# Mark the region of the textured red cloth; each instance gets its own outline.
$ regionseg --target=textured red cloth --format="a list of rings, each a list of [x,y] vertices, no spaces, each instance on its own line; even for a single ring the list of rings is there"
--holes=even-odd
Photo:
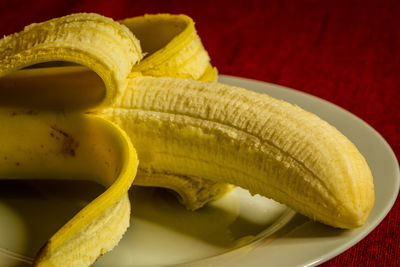
[[[389,142],[399,160],[400,157],[400,110],[398,106],[400,99],[400,1],[378,1],[370,0],[350,1],[346,0],[330,1],[298,1],[294,0],[258,1],[191,1],[99,0],[65,1],[39,0],[35,1],[0,1],[0,36],[21,30],[28,24],[76,12],[95,12],[118,19],[150,13],[183,13],[192,17],[205,46],[211,56],[213,64],[218,67],[220,73],[256,79],[279,84],[315,95],[334,103],[357,115],[371,125]],[[395,205],[383,222],[370,234],[355,246],[320,266],[400,266],[400,239],[398,233],[400,229],[400,207],[398,199]]]

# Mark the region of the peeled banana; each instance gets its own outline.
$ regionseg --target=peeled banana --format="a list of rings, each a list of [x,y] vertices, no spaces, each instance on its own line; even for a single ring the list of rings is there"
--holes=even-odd
[[[364,223],[373,206],[374,198],[373,178],[365,160],[354,145],[331,125],[314,115],[286,102],[240,88],[217,83],[193,80],[214,80],[217,73],[194,30],[192,20],[185,16],[151,15],[125,20],[119,23],[95,14],[75,14],[29,26],[22,32],[0,39],[0,78],[0,95],[1,112],[0,145],[0,177],[11,179],[51,178],[56,176],[62,179],[92,179],[108,187],[106,191],[76,215],[52,237],[38,254],[36,266],[86,266],[116,245],[128,225],[130,209],[126,192],[132,184],[137,168],[142,185],[161,185],[177,190],[197,192],[188,194],[181,192],[183,196],[196,196],[201,204],[224,192],[226,182],[248,189],[252,194],[260,194],[274,199],[313,219],[335,227],[354,228]],[[87,67],[97,74],[88,75],[80,66],[17,70],[32,65],[50,61],[64,61],[73,62]],[[69,81],[55,88],[53,81]],[[27,90],[31,85],[38,94],[33,94]],[[137,151],[140,162],[139,167],[133,146]],[[185,203],[197,203],[188,197]],[[138,39],[143,42],[143,54]],[[192,184],[199,186],[194,191]],[[104,82],[99,84],[97,76]]]
[[[247,189],[252,193],[266,196],[285,204],[306,216],[333,226],[343,228],[353,228],[359,226],[364,222],[372,207],[374,199],[372,176],[364,159],[351,142],[332,126],[314,115],[288,103],[267,96],[224,84],[199,82],[182,79],[146,77],[138,77],[130,80],[123,96],[117,99],[111,108],[102,109],[104,116],[116,123],[129,134],[141,161],[139,167],[141,172],[152,174],[173,174],[202,177],[212,181],[231,183]]]

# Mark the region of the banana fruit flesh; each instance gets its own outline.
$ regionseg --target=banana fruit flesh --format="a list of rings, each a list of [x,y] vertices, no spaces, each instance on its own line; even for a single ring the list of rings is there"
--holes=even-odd
[[[27,27],[23,32],[0,39],[0,76],[6,89],[0,90],[0,95],[12,100],[11,108],[2,102],[0,140],[8,140],[0,145],[0,155],[4,160],[0,166],[0,178],[17,179],[51,178],[55,176],[61,179],[92,179],[108,187],[106,191],[82,210],[50,238],[38,255],[36,266],[86,266],[117,244],[128,224],[130,210],[127,192],[139,167],[138,179],[145,185],[152,186],[156,184],[178,191],[191,190],[196,193],[185,194],[209,201],[210,196],[202,193],[213,188],[216,195],[223,193],[220,186],[229,183],[248,189],[252,194],[260,194],[274,199],[313,219],[335,227],[352,228],[362,225],[371,211],[374,200],[373,178],[364,158],[350,141],[332,126],[314,115],[286,102],[239,88],[218,83],[192,80],[214,80],[217,72],[210,64],[207,54],[193,31],[193,25],[187,17],[147,16],[123,21],[130,29],[107,18],[93,14],[76,14]],[[102,79],[104,86],[100,87],[94,78],[82,79],[87,83],[78,90],[67,91],[68,84],[54,89],[62,95],[19,101],[21,95],[9,89],[9,81],[25,79],[17,88],[28,86],[39,74],[32,70],[15,71],[27,66],[48,61],[68,61],[87,66]],[[57,70],[49,80],[59,80],[65,75],[84,74],[75,66]],[[166,35],[157,43],[154,38],[163,34],[163,25],[169,22],[176,26],[176,31]],[[49,94],[51,85],[44,84],[35,88],[40,95]],[[132,32],[143,39],[147,56],[143,55],[138,41]],[[146,31],[157,28],[156,33],[147,35]],[[194,191],[190,184],[201,184]],[[138,150],[139,166],[133,146]],[[188,197],[184,202],[196,202]],[[21,132],[30,134],[24,137]]]
[[[248,189],[251,193],[266,196],[285,204],[306,216],[333,226],[343,228],[353,228],[359,226],[364,222],[372,207],[374,199],[374,192],[371,173],[365,160],[352,143],[333,127],[316,116],[286,102],[239,88],[218,83],[206,83],[182,79],[143,77],[139,77],[130,80],[124,96],[117,99],[112,108],[104,109],[104,116],[120,125],[130,136],[138,152],[141,162],[139,168],[141,172],[152,174],[176,174],[185,176],[202,177],[212,181],[230,183]]]

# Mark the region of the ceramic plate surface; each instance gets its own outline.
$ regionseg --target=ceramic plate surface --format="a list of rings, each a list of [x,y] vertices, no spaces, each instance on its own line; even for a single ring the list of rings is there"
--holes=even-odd
[[[377,132],[361,120],[343,109],[321,99],[287,88],[253,80],[221,75],[220,82],[226,83],[242,87],[288,101],[316,114],[336,127],[354,143],[367,160],[374,177],[376,197],[375,205],[365,225],[353,230],[339,230],[314,222],[271,200],[258,196],[252,196],[245,190],[237,188],[220,199],[195,212],[187,212],[171,193],[160,189],[136,187],[130,190],[130,194],[133,208],[130,227],[124,237],[116,248],[99,259],[93,266],[157,266],[168,265],[191,266],[311,266],[319,264],[339,254],[362,239],[380,223],[393,205],[398,193],[400,176],[398,162],[390,147]],[[98,185],[89,182],[31,181],[0,181],[0,266],[29,266],[36,252],[52,234],[64,224],[70,217],[104,190]]]

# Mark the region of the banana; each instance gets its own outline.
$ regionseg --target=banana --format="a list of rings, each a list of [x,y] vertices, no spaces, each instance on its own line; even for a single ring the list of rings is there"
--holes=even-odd
[[[117,99],[111,108],[102,109],[104,116],[115,122],[129,134],[138,152],[140,160],[139,172],[159,175],[170,174],[194,177],[200,177],[217,182],[230,183],[248,189],[251,193],[266,196],[285,204],[302,214],[329,225],[341,228],[354,228],[363,224],[372,208],[374,200],[374,191],[372,175],[364,158],[350,141],[332,126],[316,116],[288,103],[243,89],[214,82],[210,83],[200,82],[183,79],[144,77],[130,79],[124,95]]]
[[[148,16],[123,21],[130,29],[109,19],[93,14],[75,14],[29,26],[22,32],[0,39],[0,76],[1,100],[0,118],[1,123],[0,140],[8,140],[0,145],[0,177],[12,179],[57,178],[64,179],[92,179],[104,185],[108,189],[82,210],[50,238],[38,255],[35,263],[39,266],[69,265],[86,266],[117,244],[128,224],[130,210],[127,192],[139,167],[133,143],[140,159],[138,179],[145,185],[159,184],[177,191],[194,191],[186,196],[193,196],[208,201],[212,195],[222,194],[223,190],[202,194],[208,189],[222,189],[218,185],[228,183],[246,188],[252,193],[270,197],[313,219],[335,227],[352,228],[362,225],[371,211],[374,201],[373,179],[366,161],[353,144],[331,125],[314,115],[286,102],[240,88],[213,82],[194,81],[193,79],[214,80],[217,71],[209,64],[209,58],[193,29],[193,22],[186,17]],[[60,67],[46,70],[36,69],[15,70],[47,61],[67,61],[86,66],[97,74],[88,75],[78,66]],[[154,42],[154,38],[165,33],[164,24],[176,26],[176,31]],[[144,56],[133,32],[142,38],[148,57]],[[26,89],[30,84],[41,97],[37,97]],[[69,81],[55,88],[54,81]],[[197,203],[188,197],[183,203]],[[28,100],[18,92],[29,95]],[[99,76],[104,85],[95,80]],[[35,80],[44,82],[35,86]],[[146,35],[151,28],[155,33]]]
[[[113,248],[119,241],[129,225],[130,211],[130,204],[127,193],[135,177],[138,164],[137,155],[127,134],[113,123],[95,114],[84,114],[89,108],[108,106],[123,90],[127,83],[127,78],[134,64],[143,57],[139,42],[126,27],[110,19],[94,14],[74,14],[68,16],[28,26],[21,32],[6,37],[0,40],[0,75],[3,85],[0,90],[1,105],[0,112],[0,140],[2,140],[0,147],[0,179],[33,179],[37,178],[82,179],[91,179],[105,186],[107,190],[86,206],[52,236],[39,252],[35,261],[35,266],[88,266],[100,256]],[[89,76],[75,67],[56,69],[53,78],[45,79],[49,84],[43,86],[36,83],[43,80],[40,69],[12,73],[21,68],[48,61],[66,61],[87,66],[96,73]],[[77,87],[67,80],[76,74],[90,84],[85,88]],[[101,77],[104,86],[90,86],[91,82],[96,81],[96,77]],[[56,73],[68,81],[60,84],[60,77]]]

